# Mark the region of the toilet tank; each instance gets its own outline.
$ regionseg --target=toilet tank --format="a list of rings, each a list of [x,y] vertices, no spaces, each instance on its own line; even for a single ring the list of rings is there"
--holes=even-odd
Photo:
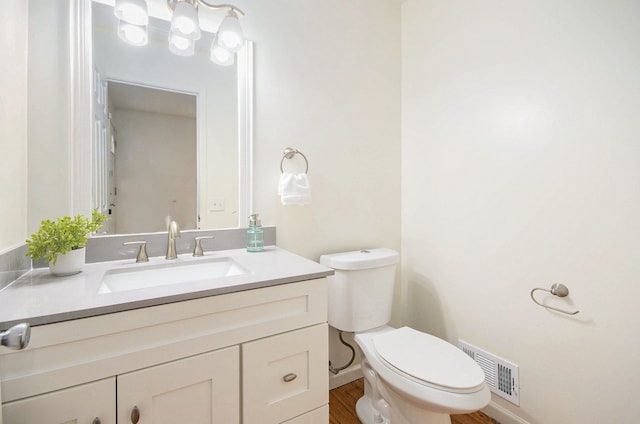
[[[399,260],[399,254],[395,250],[384,248],[364,250],[324,255],[320,256],[320,263],[335,270],[335,274],[328,277],[328,321],[331,326],[342,331],[357,332],[364,331],[385,325],[390,321],[394,287],[396,266]]]

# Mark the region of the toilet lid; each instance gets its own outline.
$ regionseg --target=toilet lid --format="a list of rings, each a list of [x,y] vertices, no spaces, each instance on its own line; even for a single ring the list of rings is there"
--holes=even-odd
[[[378,354],[390,365],[405,373],[430,385],[437,386],[455,391],[467,391],[480,387],[484,382],[484,373],[478,364],[461,350],[446,341],[408,327],[404,327],[378,335],[373,338],[374,346]]]

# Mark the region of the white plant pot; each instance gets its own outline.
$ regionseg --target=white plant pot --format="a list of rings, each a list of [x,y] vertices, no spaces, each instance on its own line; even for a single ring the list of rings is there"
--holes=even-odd
[[[65,254],[57,256],[56,264],[54,265],[50,263],[49,266],[51,273],[57,276],[70,276],[81,272],[85,262],[85,257],[86,247],[73,250]]]

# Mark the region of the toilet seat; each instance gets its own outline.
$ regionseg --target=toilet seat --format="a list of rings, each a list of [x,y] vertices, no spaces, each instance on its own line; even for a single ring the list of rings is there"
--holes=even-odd
[[[382,335],[396,331],[396,329],[387,326],[383,326],[364,332],[356,333],[354,338],[363,353],[363,362],[368,362],[375,375],[378,386],[391,394],[395,393],[402,398],[407,399],[407,405],[401,406],[408,409],[408,405],[418,405],[432,412],[450,414],[467,414],[483,408],[490,402],[491,396],[489,388],[483,380],[478,387],[465,389],[452,389],[427,382],[412,376],[391,364],[379,354],[374,343],[374,339]],[[472,359],[468,358],[480,370],[480,374],[484,374],[479,367]],[[385,400],[390,401],[392,396]],[[420,359],[424,361],[424,357]]]
[[[409,327],[403,327],[379,334],[373,337],[373,345],[378,355],[387,366],[419,383],[438,389],[456,393],[471,393],[480,390],[484,384],[484,373],[476,362],[455,346],[439,338],[416,330]]]

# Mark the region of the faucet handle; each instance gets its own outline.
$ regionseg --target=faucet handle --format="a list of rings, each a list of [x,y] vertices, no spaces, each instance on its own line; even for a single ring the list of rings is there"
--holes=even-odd
[[[132,241],[130,242],[126,242],[122,244],[125,245],[140,245],[136,260],[137,263],[147,262],[149,261],[146,249],[146,241]]]
[[[204,255],[203,248],[202,250],[201,244],[201,240],[206,239],[212,239],[215,237],[213,236],[201,236],[199,237],[195,237],[195,245],[193,255],[195,257],[199,257]]]

